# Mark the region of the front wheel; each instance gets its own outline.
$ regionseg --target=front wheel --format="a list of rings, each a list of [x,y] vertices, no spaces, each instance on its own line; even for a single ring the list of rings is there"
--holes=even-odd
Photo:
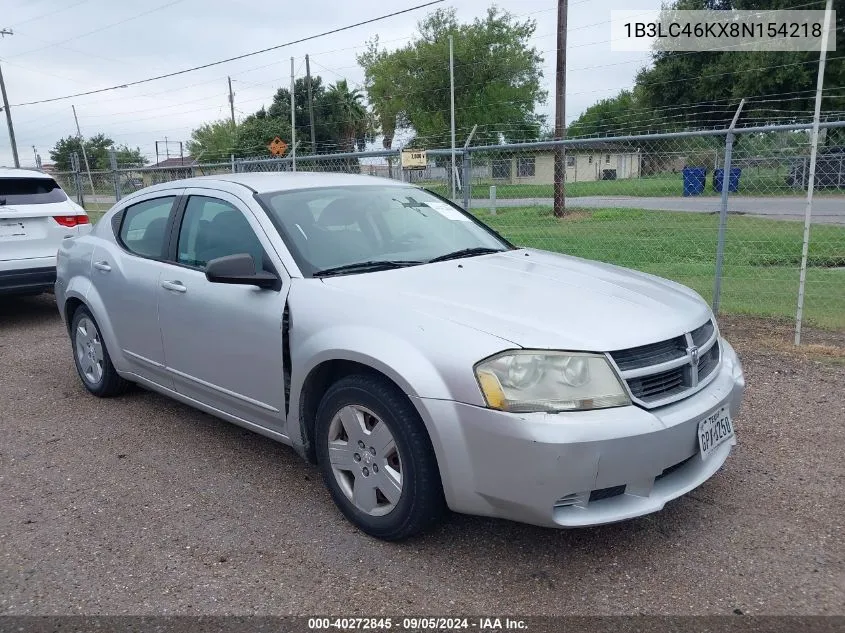
[[[320,469],[334,501],[349,520],[367,534],[386,540],[400,540],[416,535],[436,523],[442,516],[445,506],[439,472],[431,442],[419,416],[405,395],[387,380],[374,376],[362,374],[348,376],[335,383],[327,390],[318,409],[316,424],[316,450]]]

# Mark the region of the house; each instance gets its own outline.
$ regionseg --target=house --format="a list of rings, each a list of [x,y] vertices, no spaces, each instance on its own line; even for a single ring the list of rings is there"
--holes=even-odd
[[[567,182],[579,182],[638,178],[641,170],[641,152],[637,148],[624,147],[611,143],[579,143],[565,146],[566,173],[565,178]],[[553,184],[555,152],[552,148],[532,151],[522,151],[508,157],[492,159],[490,165],[490,175],[494,183],[523,184]]]
[[[139,170],[140,177],[143,181],[144,187],[153,184],[191,177],[194,175],[194,167],[199,163],[191,157],[175,157],[173,158],[168,158],[142,170]]]

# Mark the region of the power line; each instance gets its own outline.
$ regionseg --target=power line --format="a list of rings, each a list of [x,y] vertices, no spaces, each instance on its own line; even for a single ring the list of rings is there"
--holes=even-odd
[[[90,31],[56,42],[51,42],[45,46],[20,53],[9,57],[11,58],[18,57],[61,45],[74,40],[94,34],[139,18],[180,3],[185,0],[172,0],[170,2],[137,14],[112,23],[107,24]]]
[[[416,6],[345,26],[259,50],[177,71],[101,89],[94,90],[53,98],[15,104],[15,107],[19,107],[57,101],[119,89],[172,77],[235,61],[323,37],[414,11],[445,1],[443,0],[433,0]]]

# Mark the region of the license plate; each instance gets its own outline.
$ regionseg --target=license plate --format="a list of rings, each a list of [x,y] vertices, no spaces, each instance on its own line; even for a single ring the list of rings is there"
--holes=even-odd
[[[21,237],[26,236],[26,232],[22,223],[18,222],[13,223],[0,223],[0,238],[9,237]]]
[[[702,460],[705,460],[716,451],[718,447],[734,438],[734,430],[727,407],[722,407],[706,418],[700,421],[698,425],[698,437]]]

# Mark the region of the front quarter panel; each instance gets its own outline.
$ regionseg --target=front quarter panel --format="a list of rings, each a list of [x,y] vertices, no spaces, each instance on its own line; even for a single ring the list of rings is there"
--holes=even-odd
[[[473,365],[480,360],[514,345],[488,334],[438,318],[405,309],[396,301],[357,297],[315,279],[293,279],[289,298],[291,321],[291,382],[288,433],[294,443],[301,442],[298,414],[302,386],[312,370],[325,361],[344,360],[361,363],[386,375],[414,400],[420,398],[448,399],[484,407],[484,400],[474,376]],[[429,427],[429,432],[436,444],[436,430]]]

